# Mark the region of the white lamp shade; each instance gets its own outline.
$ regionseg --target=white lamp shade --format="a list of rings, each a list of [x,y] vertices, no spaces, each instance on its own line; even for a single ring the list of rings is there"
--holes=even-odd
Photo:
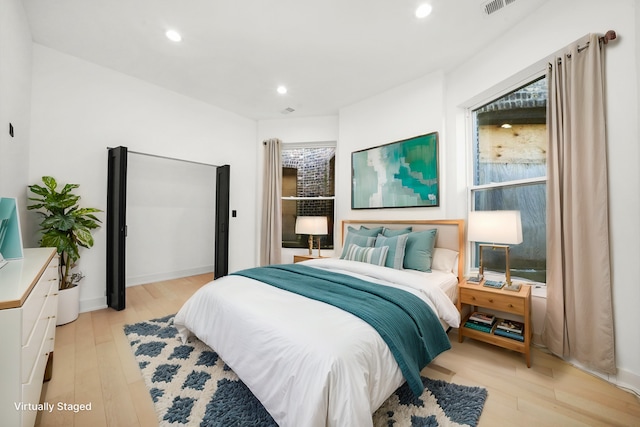
[[[473,211],[469,212],[468,227],[468,241],[481,242],[504,244],[518,244],[523,241],[521,219],[520,211]]]
[[[328,234],[328,225],[327,217],[321,216],[299,216],[296,220],[295,229],[295,233],[297,234],[320,235],[324,235]]]

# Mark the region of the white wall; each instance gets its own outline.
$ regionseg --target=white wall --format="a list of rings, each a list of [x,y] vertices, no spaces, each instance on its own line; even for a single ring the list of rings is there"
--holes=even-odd
[[[570,43],[591,32],[603,33],[613,28],[620,37],[607,47],[607,104],[610,205],[610,221],[613,292],[616,339],[616,359],[619,370],[617,381],[640,391],[640,340],[628,338],[637,336],[635,316],[640,298],[640,288],[637,283],[640,272],[640,223],[640,177],[637,164],[640,159],[638,121],[638,56],[639,48],[637,31],[638,1],[619,0],[603,3],[597,0],[566,0],[549,2],[470,60],[446,76],[446,99],[447,143],[457,146],[458,157],[449,159],[449,171],[462,162],[468,142],[465,136],[465,120],[462,107],[480,95],[495,92],[497,86],[519,73],[522,77],[531,73],[530,67]],[[466,170],[460,170],[448,176],[455,188],[451,213],[455,216],[465,215],[466,208],[465,190],[468,184]]]
[[[37,182],[43,174],[53,175],[60,182],[78,183],[83,206],[106,209],[106,192],[107,148],[122,145],[134,151],[219,165],[231,164],[231,183],[230,206],[238,212],[237,218],[231,218],[230,229],[229,270],[233,271],[255,265],[256,259],[245,254],[255,253],[256,167],[256,122],[181,95],[45,47],[35,44],[33,61],[32,122],[29,181]],[[105,305],[105,290],[106,226],[95,232],[95,248],[81,252],[80,268],[86,276],[81,286],[81,311],[97,308]],[[35,246],[35,236],[27,236],[31,243]],[[38,222],[33,214],[29,220]],[[186,251],[199,249],[186,247]]]
[[[129,152],[128,156],[127,173],[127,227],[126,250],[126,282],[129,286],[214,272],[214,249],[216,194],[216,166],[138,154]]]
[[[447,160],[450,148],[443,131],[444,79],[443,73],[436,72],[340,110],[339,129],[339,138],[336,161],[336,224],[345,219],[377,219],[382,218],[405,219],[433,219],[447,217],[446,199],[441,196],[447,194]],[[392,209],[373,209],[351,210],[351,152],[388,143],[431,132],[439,132],[439,173],[441,198],[439,207]]]
[[[258,173],[258,187],[259,197],[258,206],[261,206],[262,196],[262,180],[264,165],[264,148],[261,141],[271,138],[279,138],[284,144],[291,143],[311,143],[334,142],[338,140],[338,116],[321,116],[320,117],[294,118],[263,120],[258,122],[258,156],[259,160]],[[288,263],[293,262],[293,254],[307,254],[309,249],[282,248],[282,263]],[[262,211],[260,207],[256,212],[256,222],[259,230],[261,226]],[[333,256],[334,251],[327,250],[322,252],[323,256]],[[334,235],[338,240],[339,234],[334,229]],[[336,228],[340,226],[337,222]],[[257,249],[259,247],[259,236]]]
[[[26,200],[28,180],[28,165],[30,125],[31,62],[32,48],[31,36],[25,12],[21,0],[1,0],[0,5],[0,196],[13,197],[18,199],[19,208],[23,230],[26,216]],[[9,122],[14,126],[14,138],[9,136]]]

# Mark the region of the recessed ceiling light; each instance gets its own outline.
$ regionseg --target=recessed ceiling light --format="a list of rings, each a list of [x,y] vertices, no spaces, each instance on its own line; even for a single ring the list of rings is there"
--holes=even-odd
[[[426,17],[431,14],[432,10],[432,6],[426,3],[419,6],[418,7],[415,12],[416,17],[421,19]]]
[[[167,30],[165,34],[168,39],[175,42],[179,42],[182,40],[182,36],[175,30]]]
[[[287,89],[286,87],[281,85],[277,87],[277,92],[282,95],[286,94],[287,93]]]

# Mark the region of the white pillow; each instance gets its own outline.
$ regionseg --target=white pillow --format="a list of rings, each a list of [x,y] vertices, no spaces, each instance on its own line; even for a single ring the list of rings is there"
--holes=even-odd
[[[441,271],[457,273],[457,266],[458,252],[448,249],[435,247],[433,254],[432,268]]]

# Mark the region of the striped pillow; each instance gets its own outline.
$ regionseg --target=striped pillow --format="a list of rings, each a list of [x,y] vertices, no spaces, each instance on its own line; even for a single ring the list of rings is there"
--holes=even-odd
[[[386,261],[384,266],[397,269],[403,269],[403,265],[405,253],[405,249],[409,234],[405,232],[405,234],[398,235],[391,237],[386,237],[380,233],[377,238],[375,244],[376,248],[385,246],[389,248]]]
[[[368,247],[362,247],[355,244],[350,244],[343,258],[347,260],[351,260],[384,266],[389,248],[388,246],[378,248]]]

